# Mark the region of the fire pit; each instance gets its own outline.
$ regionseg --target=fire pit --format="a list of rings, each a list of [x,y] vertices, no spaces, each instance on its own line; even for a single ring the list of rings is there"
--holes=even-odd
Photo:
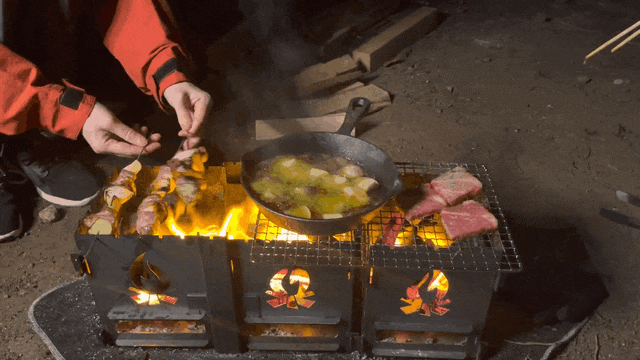
[[[297,234],[270,223],[246,195],[239,181],[240,163],[207,168],[208,201],[193,208],[188,225],[170,212],[161,233],[143,236],[134,235],[123,220],[121,235],[89,235],[81,225],[75,235],[79,253],[72,258],[78,270],[87,274],[98,312],[108,332],[118,346],[213,347],[220,353],[237,353],[245,350],[344,351],[365,350],[381,356],[464,358],[478,353],[482,348],[479,340],[492,296],[502,272],[519,271],[521,265],[485,167],[464,164],[469,172],[481,180],[485,190],[475,197],[499,219],[499,229],[495,232],[456,241],[448,238],[437,215],[400,230],[393,246],[376,243],[382,229],[401,199],[396,199],[366,218],[367,223],[357,230],[330,236]],[[397,163],[406,187],[415,187],[460,164],[419,164]]]

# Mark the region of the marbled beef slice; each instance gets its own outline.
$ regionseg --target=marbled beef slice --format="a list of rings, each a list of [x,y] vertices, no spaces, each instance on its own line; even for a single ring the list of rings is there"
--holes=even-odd
[[[446,208],[441,211],[442,222],[446,232],[452,240],[464,238],[471,235],[478,234],[489,231],[493,231],[497,229],[498,221],[493,214],[480,204],[473,200],[468,200],[459,205]]]
[[[482,188],[482,183],[475,177],[467,172],[465,168],[459,166],[439,176],[430,183],[432,187],[438,195],[440,195],[450,206],[469,195],[476,195]]]
[[[416,219],[422,219],[424,218],[440,212],[447,204],[443,198],[435,192],[431,184],[428,183],[423,186],[423,188],[425,195],[424,199],[414,206],[406,213],[405,218],[409,221]]]

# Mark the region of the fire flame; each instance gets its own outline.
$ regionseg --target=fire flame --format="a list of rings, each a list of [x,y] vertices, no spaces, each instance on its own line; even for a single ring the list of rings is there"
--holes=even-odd
[[[252,216],[253,210],[249,211],[249,216],[244,216],[246,212],[245,207],[241,206],[234,206],[227,213],[224,221],[221,227],[216,224],[212,224],[204,225],[206,219],[195,216],[195,224],[192,230],[188,231],[183,230],[177,223],[175,217],[171,213],[167,218],[165,223],[171,234],[178,236],[183,240],[187,236],[203,236],[212,238],[215,237],[226,237],[229,239],[247,239],[251,236],[245,232],[249,227],[250,219],[255,219],[258,215]],[[254,205],[256,211],[258,207]],[[244,221],[248,224],[243,224]]]
[[[146,304],[151,306],[160,304],[160,300],[161,301],[174,305],[178,299],[176,298],[161,294],[151,294],[144,290],[138,289],[130,286],[129,290],[137,294],[130,297],[138,304]]]

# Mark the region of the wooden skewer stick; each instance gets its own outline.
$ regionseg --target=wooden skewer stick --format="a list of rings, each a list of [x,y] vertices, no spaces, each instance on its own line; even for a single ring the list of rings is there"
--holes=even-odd
[[[614,37],[612,38],[608,41],[600,46],[585,57],[584,64],[590,58],[602,50],[606,47],[619,39],[639,26],[640,26],[640,21],[639,21],[634,24]],[[633,36],[636,34],[632,35]]]
[[[638,30],[630,36],[624,40],[611,50],[612,54],[614,52],[639,35],[640,35],[640,30]]]

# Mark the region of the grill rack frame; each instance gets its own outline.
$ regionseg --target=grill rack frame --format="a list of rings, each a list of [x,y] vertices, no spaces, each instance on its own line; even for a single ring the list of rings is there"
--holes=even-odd
[[[522,264],[512,236],[485,165],[461,163],[425,163],[395,162],[401,177],[406,178],[413,175],[424,181],[429,181],[440,174],[461,166],[481,181],[484,189],[475,199],[489,209],[498,221],[498,229],[494,232],[470,237],[455,242],[447,247],[441,247],[438,239],[435,243],[409,244],[393,247],[374,243],[372,224],[382,225],[387,217],[383,215],[388,204],[380,210],[380,214],[368,223],[348,233],[331,236],[312,236],[313,241],[269,240],[264,236],[281,230],[259,213],[256,224],[251,249],[251,262],[285,265],[317,265],[363,267],[369,266],[414,269],[430,269],[517,272],[522,271]],[[432,226],[435,233],[439,233],[433,218],[426,218],[434,224],[422,228],[422,231]],[[336,236],[351,236],[352,241],[337,241]],[[406,237],[404,228],[402,234]]]

